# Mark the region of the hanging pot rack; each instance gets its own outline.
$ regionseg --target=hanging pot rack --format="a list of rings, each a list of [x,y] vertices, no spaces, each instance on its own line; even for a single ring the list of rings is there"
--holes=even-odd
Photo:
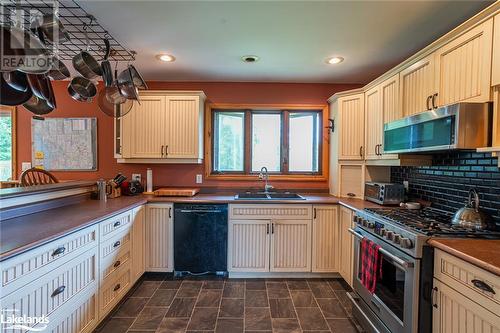
[[[103,40],[105,38],[109,40],[111,47],[110,60],[120,62],[130,62],[135,60],[136,52],[127,49],[104,29],[93,16],[83,9],[76,1],[72,0],[0,0],[2,7],[0,14],[0,24],[5,25],[14,25],[11,19],[14,10],[18,9],[29,10],[37,10],[44,14],[50,14],[57,10],[57,16],[64,26],[70,36],[70,40],[57,45],[57,55],[60,60],[71,60],[74,56],[87,48],[87,40],[85,34],[88,36],[88,52],[97,59],[102,59],[104,54],[105,46]],[[30,27],[29,16],[25,14],[24,21],[24,26]]]

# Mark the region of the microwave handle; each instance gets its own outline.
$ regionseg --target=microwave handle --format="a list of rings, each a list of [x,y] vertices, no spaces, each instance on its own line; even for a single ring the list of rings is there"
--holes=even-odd
[[[380,248],[379,251],[381,253],[392,260],[396,263],[403,267],[407,268],[411,268],[415,265],[414,264],[410,262],[408,262],[396,256],[382,248]],[[364,238],[363,235],[362,235],[351,228],[349,228],[348,231],[355,236],[360,239]]]

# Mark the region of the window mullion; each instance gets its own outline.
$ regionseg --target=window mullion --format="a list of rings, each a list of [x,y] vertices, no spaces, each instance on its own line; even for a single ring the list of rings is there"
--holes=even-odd
[[[250,174],[251,172],[252,149],[252,125],[251,123],[252,119],[251,114],[252,114],[251,110],[246,109],[248,110],[245,110],[245,115],[244,124],[245,122],[244,137],[245,142],[244,146],[245,150],[244,155],[244,173],[246,174]]]
[[[289,162],[288,164],[289,156],[289,111],[285,110],[282,113],[281,121],[282,121],[281,125],[282,129],[281,148],[281,169],[283,174],[289,174]]]

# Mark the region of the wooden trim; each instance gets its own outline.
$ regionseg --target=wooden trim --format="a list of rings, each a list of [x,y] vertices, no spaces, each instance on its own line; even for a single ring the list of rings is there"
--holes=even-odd
[[[305,174],[305,173],[270,174],[273,179],[278,181],[323,182],[328,180],[329,162],[329,133],[324,128],[324,124],[328,123],[329,113],[328,105],[300,104],[240,104],[218,103],[207,103],[205,110],[205,155],[205,178],[213,180],[244,181],[253,181],[258,180],[258,174],[251,174],[251,163],[250,159],[251,153],[251,139],[249,130],[251,127],[251,117],[250,110],[281,110],[285,111],[302,110],[307,111],[320,110],[322,114],[320,121],[320,128],[322,139],[319,143],[319,156],[321,163],[318,167],[318,173]],[[229,109],[233,110],[238,109],[243,110],[247,110],[245,117],[250,119],[245,121],[245,174],[233,174],[229,173],[219,174],[212,174],[212,165],[214,156],[212,151],[213,141],[213,109]]]

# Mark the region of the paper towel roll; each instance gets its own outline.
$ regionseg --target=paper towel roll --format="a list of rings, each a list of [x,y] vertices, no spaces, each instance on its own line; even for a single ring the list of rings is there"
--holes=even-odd
[[[148,168],[147,171],[147,181],[146,179],[147,187],[147,192],[153,192],[153,176],[151,168]]]

